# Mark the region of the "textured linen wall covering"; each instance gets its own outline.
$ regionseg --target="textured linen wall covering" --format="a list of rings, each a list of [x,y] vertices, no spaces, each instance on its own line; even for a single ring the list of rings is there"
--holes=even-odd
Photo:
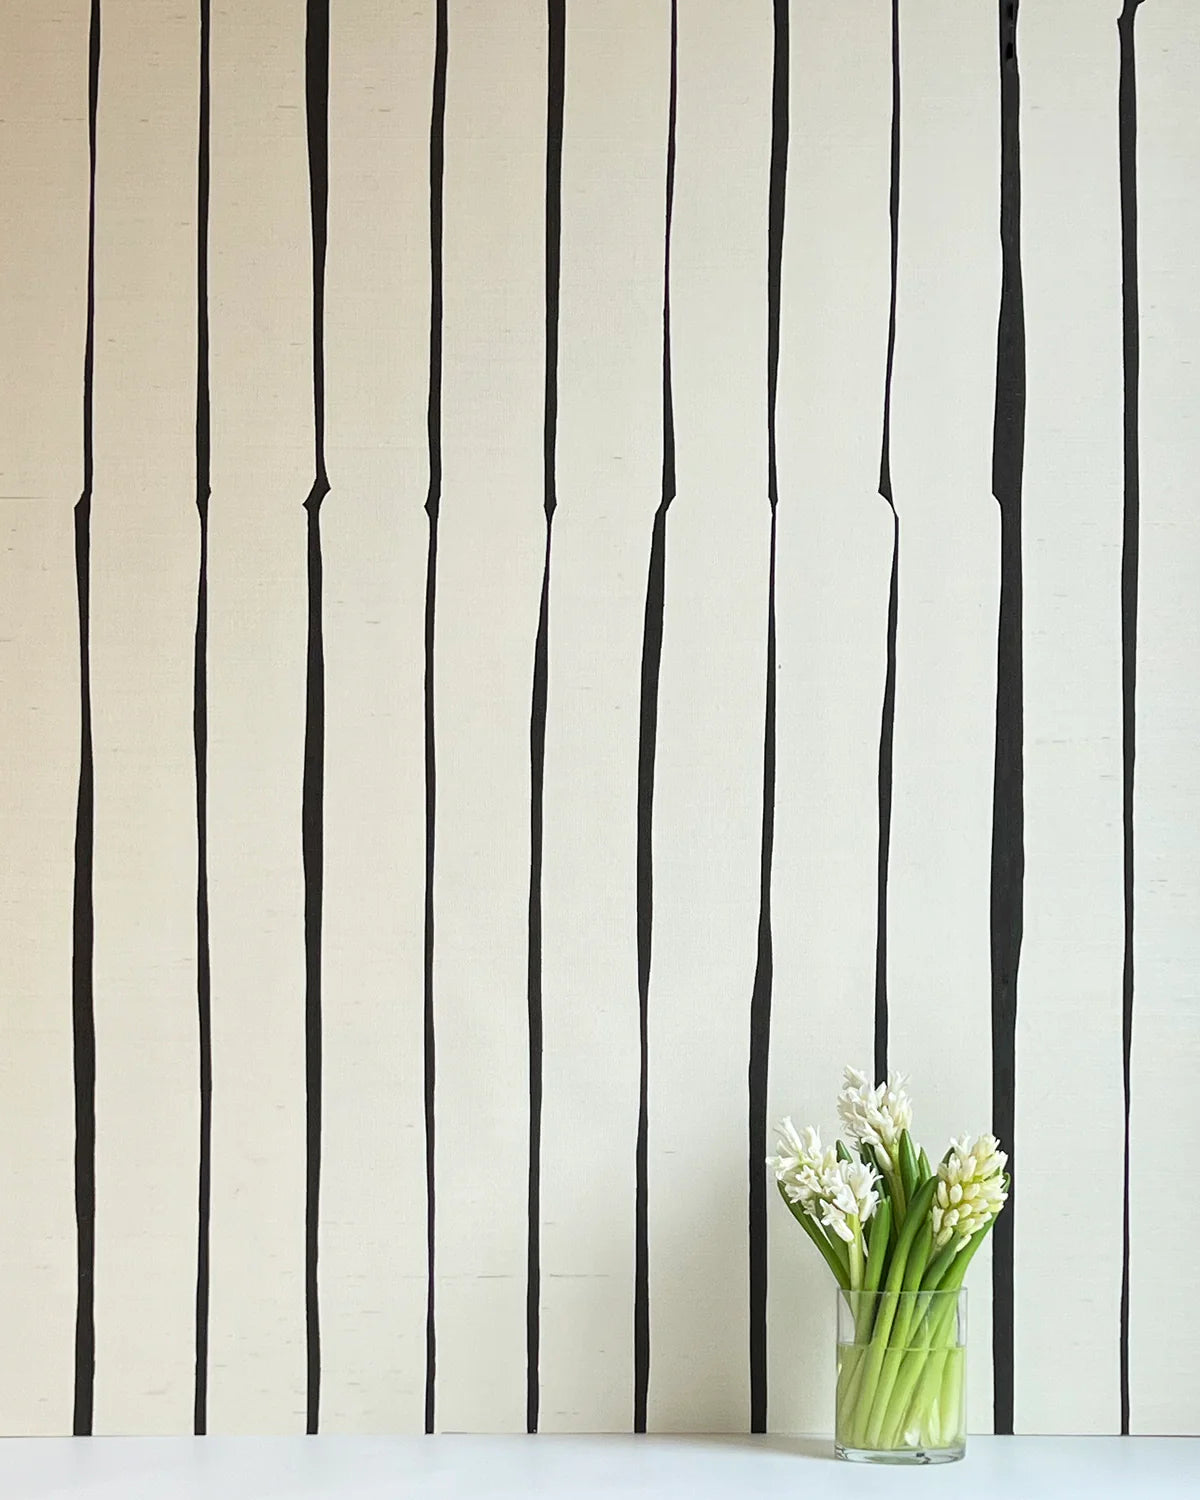
[[[1200,689],[1199,441],[1200,9],[1190,0],[1047,0],[1022,7],[974,0],[635,0],[145,4],[145,0],[33,1],[0,7],[0,687],[4,732],[0,943],[0,1429],[10,1432],[828,1427],[827,1278],[764,1186],[767,1122],[828,1107],[843,1060],[910,1070],[927,1142],[993,1121],[1015,1150],[1016,1200],[973,1278],[971,1424],[1005,1431],[1200,1431],[1199,1205],[1185,1155],[1200,1126]]]

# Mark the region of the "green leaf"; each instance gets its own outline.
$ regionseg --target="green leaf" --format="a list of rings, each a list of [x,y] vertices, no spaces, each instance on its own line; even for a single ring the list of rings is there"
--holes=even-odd
[[[909,1131],[905,1129],[901,1133],[898,1145],[898,1162],[905,1198],[911,1202],[914,1194],[924,1178],[920,1171],[916,1150]]]
[[[919,1289],[927,1266],[932,1246],[932,1225],[927,1215],[918,1230],[910,1250],[905,1269],[903,1292],[913,1292]]]
[[[918,1156],[918,1164],[920,1179],[922,1182],[933,1175],[928,1156],[924,1147],[921,1147]]]
[[[927,1223],[936,1185],[936,1179],[930,1178],[918,1188],[913,1198],[893,1254],[887,1280],[886,1289],[891,1292],[899,1292],[902,1288],[907,1260],[914,1241],[923,1225]]]
[[[938,1288],[939,1291],[954,1290],[960,1288],[971,1260],[990,1231],[995,1221],[994,1217],[968,1241],[967,1245],[957,1252],[953,1262]]]
[[[848,1162],[854,1159],[851,1153],[842,1140],[838,1139],[835,1144],[835,1148],[837,1160],[844,1162]]]
[[[928,1264],[922,1280],[922,1289],[931,1292],[937,1289],[954,1260],[956,1253],[953,1240],[941,1248]]]
[[[820,1251],[843,1290],[850,1290],[849,1259],[843,1241],[835,1236],[831,1239],[801,1205],[792,1203],[787,1196],[782,1183],[778,1183],[780,1195],[791,1213]]]
[[[867,1267],[863,1288],[865,1292],[876,1292],[882,1282],[887,1259],[888,1246],[891,1235],[892,1211],[890,1200],[882,1197],[870,1222],[869,1231]]]

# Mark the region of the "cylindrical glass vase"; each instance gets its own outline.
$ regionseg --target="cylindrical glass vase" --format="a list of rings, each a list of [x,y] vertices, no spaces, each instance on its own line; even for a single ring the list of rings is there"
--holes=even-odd
[[[837,1382],[835,1450],[840,1458],[864,1462],[927,1464],[959,1460],[965,1453],[966,1290],[894,1293],[837,1290]]]

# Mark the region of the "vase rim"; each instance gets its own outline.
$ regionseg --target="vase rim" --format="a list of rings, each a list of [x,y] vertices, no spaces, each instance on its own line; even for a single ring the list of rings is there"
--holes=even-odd
[[[873,1290],[838,1287],[834,1291],[838,1297],[863,1299],[867,1297],[897,1299],[909,1298],[958,1297],[965,1297],[968,1290],[966,1286],[955,1288],[940,1288],[932,1290],[914,1290],[888,1291],[884,1289]]]

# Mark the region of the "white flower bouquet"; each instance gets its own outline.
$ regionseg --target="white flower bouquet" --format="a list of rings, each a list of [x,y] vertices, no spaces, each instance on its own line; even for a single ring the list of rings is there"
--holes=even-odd
[[[837,1107],[845,1138],[827,1149],[813,1127],[798,1132],[789,1118],[781,1124],[778,1154],[768,1160],[785,1204],[825,1258],[840,1287],[836,1445],[841,1456],[923,1462],[962,1456],[965,1440],[963,1279],[968,1266],[1007,1199],[1011,1179],[1005,1172],[1007,1157],[991,1134],[953,1140],[936,1170],[911,1135],[912,1106],[901,1076],[873,1086],[861,1071],[847,1067]]]

